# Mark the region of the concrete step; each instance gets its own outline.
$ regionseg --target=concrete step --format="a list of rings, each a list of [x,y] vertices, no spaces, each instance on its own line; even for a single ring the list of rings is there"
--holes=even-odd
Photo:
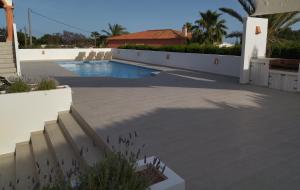
[[[9,63],[11,64],[0,64],[0,71],[1,69],[10,68],[15,68],[15,64],[13,63]]]
[[[10,54],[8,55],[13,54],[13,50],[11,49],[1,49],[0,54],[0,60],[4,54],[5,55]]]
[[[11,42],[0,42],[0,47],[12,47],[13,45],[13,43]]]
[[[16,182],[15,173],[15,157],[14,153],[8,153],[10,154],[1,155],[0,158],[0,189],[9,190],[15,190],[15,180]]]
[[[31,142],[33,154],[35,162],[35,166],[37,174],[38,179],[40,184],[40,187],[44,187],[48,185],[53,183],[54,179],[57,179],[58,176],[60,176],[60,172],[58,168],[58,164],[49,148],[46,138],[43,132],[44,131],[41,131],[37,132],[31,133]]]
[[[71,114],[73,117],[85,132],[86,134],[92,138],[97,146],[100,147],[100,150],[106,150],[111,149],[111,147],[107,145],[106,140],[103,140],[96,132],[86,121],[76,109],[72,104],[71,109]]]
[[[0,45],[0,49],[3,50],[7,50],[12,51],[13,50],[13,46],[5,45]]]
[[[15,62],[14,59],[11,58],[7,59],[1,59],[0,57],[0,64],[5,64],[14,63]]]
[[[70,144],[69,144],[60,128],[57,123],[51,123],[45,125],[46,136],[52,149],[57,160],[64,177],[64,179],[68,180],[72,180],[77,178],[77,176],[82,170],[82,164],[80,160],[76,155]]]
[[[28,141],[27,142],[21,143],[16,144],[16,190],[31,190],[36,188],[38,184],[38,181],[35,168],[33,155],[32,154],[31,146]]]
[[[16,73],[16,68],[1,68],[0,70],[0,74],[5,74],[12,73]]]
[[[84,160],[87,165],[92,166],[94,165],[102,159],[104,158],[104,150],[101,150],[96,144],[91,137],[88,136],[73,117],[69,112],[62,112],[60,113],[59,114],[59,125],[70,143],[77,154],[79,156]]]
[[[0,54],[0,59],[14,59],[13,52],[9,52],[5,54]]]

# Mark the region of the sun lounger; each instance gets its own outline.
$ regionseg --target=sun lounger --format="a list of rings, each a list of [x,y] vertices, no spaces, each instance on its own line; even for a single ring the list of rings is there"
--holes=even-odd
[[[84,52],[79,52],[79,53],[75,59],[75,61],[83,61],[85,58],[86,57],[86,53]]]
[[[96,52],[92,51],[92,53],[91,51],[85,60],[86,61],[93,61],[96,55]]]
[[[103,60],[104,58],[104,52],[98,52],[95,58],[95,60]]]
[[[104,56],[104,60],[111,60],[112,58],[112,53],[110,52],[106,52]]]

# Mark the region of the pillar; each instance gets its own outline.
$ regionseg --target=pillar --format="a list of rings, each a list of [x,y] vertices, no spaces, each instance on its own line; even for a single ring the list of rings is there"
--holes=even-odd
[[[13,27],[14,19],[13,10],[13,6],[7,5],[4,6],[4,8],[6,13],[6,17],[7,33],[7,41],[13,41]]]
[[[252,58],[256,58],[265,57],[266,55],[267,38],[268,30],[268,19],[260,18],[248,17],[244,19],[244,31],[243,35],[242,54],[242,61],[240,71],[240,82],[241,84],[245,84],[249,83],[250,77],[250,62]]]

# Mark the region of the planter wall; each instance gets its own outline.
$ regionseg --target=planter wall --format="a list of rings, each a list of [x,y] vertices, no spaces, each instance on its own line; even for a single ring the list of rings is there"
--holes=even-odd
[[[125,60],[145,63],[173,67],[205,72],[224,75],[227,76],[240,77],[241,56],[218,55],[208,54],[186,53],[167,52],[157,51],[134,50],[126,49],[113,49],[113,59],[121,59]]]
[[[30,133],[36,131],[43,130],[44,126],[44,122],[49,121],[56,120],[58,116],[58,112],[63,111],[69,110],[72,102],[72,97],[71,88],[66,86],[64,88],[46,91],[36,91],[25,93],[3,94],[0,95],[0,113],[1,117],[0,134],[0,154],[8,153],[13,152],[15,148],[15,144],[20,142],[29,141]]]
[[[73,60],[78,56],[79,52],[85,52],[87,56],[89,53],[93,51],[97,53],[100,52],[108,52],[112,50],[109,48],[91,48],[71,49],[66,49],[60,48],[62,49],[19,49],[19,57],[20,61],[30,61],[49,60]]]
[[[150,190],[185,190],[185,180],[183,179],[179,176],[173,171],[170,168],[166,167],[164,173],[164,174],[167,179],[154,185],[150,186]],[[145,167],[147,163],[152,163],[155,158],[156,157],[150,157],[146,159],[148,160],[147,161],[145,165],[144,160],[142,160],[138,161],[137,166],[138,164],[138,170],[139,168],[143,168]],[[161,165],[164,166],[165,164],[161,162]]]

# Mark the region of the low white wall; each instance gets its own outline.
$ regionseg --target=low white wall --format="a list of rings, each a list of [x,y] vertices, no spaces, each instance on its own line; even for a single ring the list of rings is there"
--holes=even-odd
[[[146,63],[173,67],[205,72],[224,75],[229,76],[239,77],[240,74],[241,56],[218,55],[208,54],[186,53],[167,52],[157,51],[132,50],[127,49],[113,49],[113,58]],[[218,59],[218,64],[214,64],[216,59]]]
[[[34,61],[45,60],[73,60],[78,56],[79,52],[85,52],[86,56],[91,52],[93,51],[98,53],[99,52],[107,52],[112,50],[109,48],[95,48],[69,49],[65,49],[61,48],[63,49],[19,49],[19,57],[21,61],[31,61],[36,60]]]
[[[1,117],[0,134],[0,154],[12,152],[15,150],[15,144],[21,142],[28,141],[30,137],[30,133],[35,131],[44,130],[44,123],[47,121],[57,120],[58,112],[63,111],[69,110],[72,102],[72,97],[71,88],[67,87],[65,88],[46,91],[37,91],[25,93],[5,94],[0,94],[0,113]]]

